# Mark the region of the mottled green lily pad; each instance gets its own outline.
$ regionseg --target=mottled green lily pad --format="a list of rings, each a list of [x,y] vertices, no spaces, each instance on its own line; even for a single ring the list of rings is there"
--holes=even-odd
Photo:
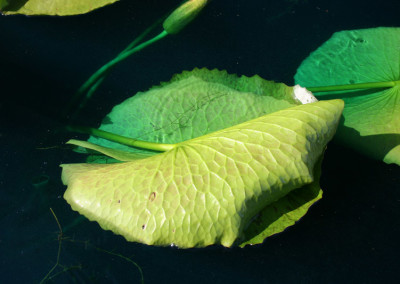
[[[376,82],[396,81],[400,80],[400,28],[390,28],[383,27],[379,28],[337,32],[326,42],[309,56],[300,66],[295,77],[296,83],[307,87]],[[345,107],[341,124],[338,129],[337,140],[364,154],[387,163],[395,163],[400,165],[400,85],[396,85],[391,88],[319,93],[315,94],[320,99],[342,98],[345,102]]]
[[[250,120],[275,111],[301,104],[298,92],[295,88],[283,84],[265,80],[258,76],[248,77],[244,76],[240,77],[230,74],[225,71],[202,69],[195,69],[174,76],[171,81],[154,87],[147,91],[138,93],[113,108],[112,112],[106,116],[99,129],[127,137],[153,142],[164,143],[176,143],[197,137]],[[91,137],[88,142],[116,149],[133,152],[145,152],[142,150],[135,149],[99,138]],[[310,101],[315,101],[314,97],[310,96]]]
[[[87,13],[93,10],[113,3],[119,0],[0,0],[0,10],[2,14],[9,15],[13,14],[36,15],[54,15],[61,16],[82,14]]]
[[[303,213],[291,215],[297,220],[303,216],[309,205],[319,198],[319,189],[315,192],[315,185],[310,187],[316,180],[315,171],[328,141],[333,137],[343,108],[343,103],[340,99],[297,106],[271,113],[249,121],[180,143],[172,150],[146,158],[115,164],[75,164],[63,165],[63,182],[69,186],[64,196],[73,208],[90,219],[99,223],[102,228],[112,231],[123,236],[128,240],[153,245],[176,245],[180,247],[201,247],[213,244],[228,246],[248,241],[259,244],[259,238],[254,239],[255,235],[264,233],[250,225],[258,215],[271,209],[286,210],[304,206]],[[291,226],[294,221],[288,219],[289,215],[283,212],[271,226],[278,228],[265,233],[262,237],[281,231],[283,227],[276,222]],[[290,206],[295,195],[287,197],[297,189],[310,190],[308,198],[299,197],[309,202]],[[282,199],[282,206],[277,204]]]

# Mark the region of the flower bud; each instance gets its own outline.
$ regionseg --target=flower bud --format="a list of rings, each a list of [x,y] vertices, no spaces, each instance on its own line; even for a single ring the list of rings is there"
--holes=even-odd
[[[181,30],[196,17],[199,12],[204,8],[207,3],[207,0],[189,0],[181,5],[171,13],[167,19],[163,23],[163,27],[165,31],[169,34],[176,34]]]

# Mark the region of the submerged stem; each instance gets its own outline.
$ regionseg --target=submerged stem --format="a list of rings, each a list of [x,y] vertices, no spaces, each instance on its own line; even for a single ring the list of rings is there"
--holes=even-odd
[[[105,65],[105,66],[109,66],[111,67],[130,56],[131,55],[139,51],[157,41],[163,38],[169,34],[165,31],[162,31],[161,33],[151,39],[146,41],[135,47],[124,52],[123,52],[114,59]]]
[[[93,74],[78,90],[68,105],[63,112],[63,117],[67,116],[71,110],[71,109],[79,100],[80,102],[72,116],[77,115],[91,97],[95,91],[102,82],[106,76],[109,71],[117,64],[131,55],[141,50],[151,44],[165,37],[168,33],[164,31],[159,34],[153,38],[142,43],[138,45],[137,44],[153,29],[155,25],[153,25],[145,31],[137,38],[132,42],[120,53],[113,59],[104,65]]]
[[[106,72],[107,72],[118,63],[149,45],[163,38],[167,35],[177,33],[196,17],[199,12],[206,6],[208,0],[191,0],[185,2],[172,12],[163,23],[164,30],[160,34],[149,40],[139,44],[149,32],[153,30],[165,17],[159,20],[147,29],[132,42],[120,53],[113,59],[99,69],[82,85],[64,110],[61,115],[62,119],[72,119],[77,115],[91,97],[106,76]],[[75,104],[78,104],[77,108],[73,111],[72,110]]]
[[[140,42],[152,31],[161,23],[166,16],[165,14],[165,16],[156,21],[154,24],[149,27],[144,31],[134,40],[118,55],[120,55],[125,52],[131,49],[137,45]]]
[[[390,88],[400,84],[400,80],[398,81],[376,82],[363,83],[353,84],[342,85],[324,86],[310,87],[306,87],[306,89],[314,93],[315,92],[329,92],[338,91],[353,90],[362,89],[383,88]]]
[[[102,138],[125,145],[143,149],[163,152],[168,151],[176,147],[176,144],[168,144],[151,142],[139,140],[119,135],[109,132],[98,129],[88,127],[78,126],[67,126],[67,130],[75,132],[87,134]]]

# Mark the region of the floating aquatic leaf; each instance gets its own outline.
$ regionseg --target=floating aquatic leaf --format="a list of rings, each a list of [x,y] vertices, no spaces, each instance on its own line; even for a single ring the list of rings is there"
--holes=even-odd
[[[98,222],[103,228],[124,236],[127,240],[156,245],[176,245],[180,247],[199,247],[215,244],[227,246],[240,243],[260,232],[257,228],[252,228],[251,223],[262,210],[287,209],[278,206],[276,202],[290,203],[292,199],[283,199],[295,190],[315,182],[315,166],[320,160],[326,145],[333,136],[344,104],[340,99],[297,106],[276,112],[206,135],[179,143],[176,147],[169,151],[146,158],[123,163],[111,164],[75,164],[63,165],[63,182],[69,186],[64,196],[73,208],[90,219]],[[281,221],[289,225],[293,224],[282,216]],[[307,200],[318,200],[318,193]],[[282,229],[272,221],[272,226],[278,227],[277,232]],[[253,230],[245,234],[247,228]],[[295,210],[297,205],[288,208]]]
[[[295,77],[296,84],[309,87],[373,82],[400,81],[400,28],[388,28],[382,27],[380,28],[346,31],[336,33],[326,42],[309,56],[300,66]],[[400,165],[400,85],[397,84],[391,88],[385,89],[378,89],[320,93],[316,95],[321,99],[340,98],[345,101],[345,108],[343,114],[344,119],[339,127],[337,136],[339,141],[371,157]]]
[[[281,83],[264,80],[258,76],[248,77],[229,74],[225,71],[201,69],[195,69],[174,76],[171,81],[152,88],[148,92],[139,93],[113,108],[112,112],[105,118],[99,129],[132,138],[161,143],[175,143],[183,141],[247,121],[254,118],[301,103],[298,99],[305,99],[298,95],[300,91]],[[92,137],[88,141],[106,147],[128,151],[142,151],[99,138]],[[315,100],[313,96],[307,95],[311,101]]]
[[[56,15],[60,16],[71,15],[83,14],[104,6],[119,1],[117,0],[0,0],[0,10],[2,14],[7,14],[42,15]]]

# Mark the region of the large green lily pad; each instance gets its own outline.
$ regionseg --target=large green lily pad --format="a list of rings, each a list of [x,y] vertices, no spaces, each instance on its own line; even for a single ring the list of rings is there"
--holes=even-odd
[[[400,28],[390,28],[383,27],[377,28],[337,32],[326,42],[309,56],[299,67],[295,76],[296,83],[307,87],[336,85],[360,83],[394,81],[400,80]],[[378,89],[338,92],[316,93],[318,99],[342,98],[345,102],[345,107],[341,124],[338,129],[337,137],[340,142],[353,148],[362,153],[379,160],[400,165],[400,84],[388,89]]]
[[[320,161],[327,143],[334,135],[343,107],[342,100],[332,100],[297,106],[276,112],[224,129],[180,143],[172,150],[146,158],[115,164],[77,164],[63,165],[63,182],[69,186],[64,196],[73,208],[90,219],[98,222],[103,228],[124,236],[127,240],[157,245],[176,245],[180,247],[199,247],[215,244],[229,246],[253,239],[250,243],[259,243],[259,238],[283,230],[277,223],[293,224],[292,216],[296,220],[301,217],[284,213],[272,218],[269,223],[273,227],[270,231],[251,226],[253,220],[264,212],[277,209],[300,212],[301,203],[291,206],[277,206],[277,202],[283,199],[283,203],[292,202],[293,198],[285,199],[289,194],[302,189],[315,191],[316,166]],[[311,203],[319,197],[320,191],[316,194],[312,194],[307,197]],[[310,204],[303,204],[306,211]]]
[[[162,143],[176,143],[197,137],[259,117],[272,112],[300,104],[304,102],[317,101],[312,95],[302,95],[300,90],[283,84],[265,80],[258,76],[248,77],[244,76],[240,77],[223,71],[216,70],[209,70],[204,68],[184,72],[173,77],[171,81],[156,86],[145,92],[140,92],[113,108],[112,112],[106,116],[99,129],[124,136],[147,141]],[[91,137],[88,142],[116,149],[133,152],[145,152],[99,138]]]
[[[0,0],[0,10],[2,14],[10,15],[11,14],[38,15],[55,15],[59,16],[72,15],[83,14],[104,6],[119,1],[117,0]]]

